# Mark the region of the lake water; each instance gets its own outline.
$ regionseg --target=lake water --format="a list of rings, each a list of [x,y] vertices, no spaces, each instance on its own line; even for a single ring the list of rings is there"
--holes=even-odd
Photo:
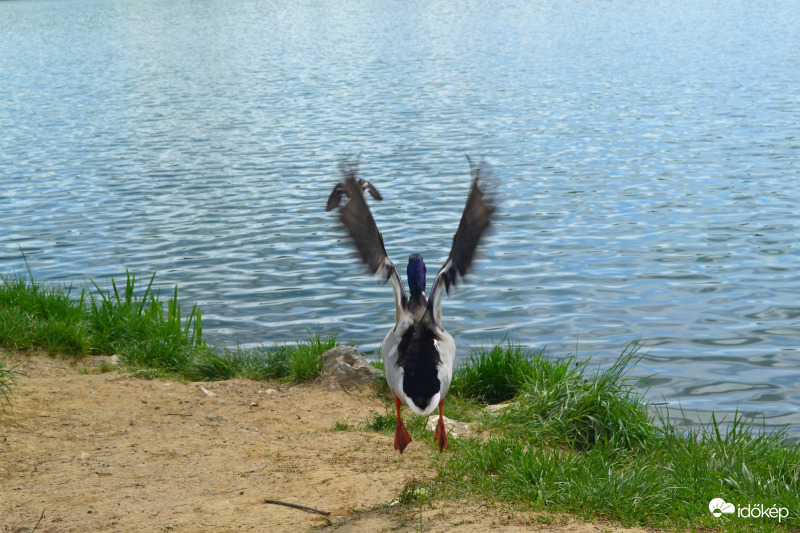
[[[492,161],[500,188],[501,211],[473,275],[444,301],[445,325],[458,341],[460,352],[503,337],[559,355],[576,352],[606,366],[635,338],[646,339],[648,354],[635,372],[656,374],[649,398],[703,411],[744,411],[770,423],[800,426],[800,90],[800,11],[792,1],[604,1],[419,2],[210,0],[140,1],[108,0],[0,1],[0,273],[22,269],[20,246],[38,277],[88,284],[131,269],[145,278],[157,270],[156,284],[167,292],[178,283],[184,303],[202,305],[207,340],[218,345],[270,343],[306,337],[308,331],[334,332],[368,350],[377,347],[394,318],[391,289],[377,284],[352,257],[350,246],[324,207],[341,159],[361,153],[361,172],[378,186],[386,199],[371,203],[390,255],[404,273],[407,254],[421,252],[434,273],[446,256],[470,184],[465,153]]]

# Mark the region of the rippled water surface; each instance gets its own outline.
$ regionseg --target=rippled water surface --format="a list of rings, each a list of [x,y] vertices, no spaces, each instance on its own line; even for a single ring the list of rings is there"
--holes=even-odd
[[[371,203],[390,255],[402,269],[408,253],[421,252],[434,272],[446,256],[470,184],[464,152],[493,162],[503,208],[474,273],[445,303],[445,323],[462,350],[504,337],[560,355],[576,351],[606,365],[634,338],[646,339],[650,350],[637,372],[657,373],[649,396],[688,408],[764,414],[766,421],[800,426],[800,184],[800,11],[794,1],[583,2],[337,2],[177,0],[171,1],[0,1],[0,272],[21,269],[20,246],[38,277],[86,283],[130,270],[150,275],[166,290],[178,283],[185,302],[202,304],[207,338],[218,345],[264,343],[305,337],[308,330],[334,331],[368,349],[377,346],[394,318],[391,290],[366,276],[324,205],[341,159],[361,153],[361,172],[378,186],[386,199]]]

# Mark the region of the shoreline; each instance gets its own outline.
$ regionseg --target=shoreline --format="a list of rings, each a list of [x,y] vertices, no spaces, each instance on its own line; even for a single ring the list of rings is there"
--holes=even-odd
[[[320,457],[330,457],[332,443],[344,438],[354,453],[364,454],[368,444],[385,440],[387,445],[366,460],[395,481],[391,493],[402,503],[392,511],[406,514],[415,506],[429,508],[443,502],[477,501],[516,516],[534,516],[537,524],[560,524],[564,515],[571,524],[581,520],[663,530],[773,531],[775,527],[800,532],[800,444],[788,442],[786,430],[762,431],[740,412],[692,427],[680,427],[652,410],[631,372],[641,358],[641,343],[631,341],[611,367],[596,371],[574,356],[554,357],[505,341],[475,353],[456,369],[443,415],[473,425],[479,437],[453,440],[447,454],[431,454],[431,434],[424,417],[405,417],[417,452],[427,458],[415,467],[422,473],[410,480],[399,474],[410,455],[397,456],[390,444],[395,422],[384,380],[356,395],[322,405],[320,411],[335,413],[344,404],[353,409],[315,429],[314,439],[297,425],[311,417],[291,403],[280,408],[295,417],[282,422],[296,433],[284,432],[269,458],[290,446],[296,452],[318,450],[318,456],[298,455],[287,472],[312,468]],[[34,424],[27,431],[49,445],[62,425],[80,433],[72,421],[82,419],[84,409],[99,408],[91,389],[75,400],[73,410],[61,413],[59,376],[47,376],[49,395],[23,385],[36,377],[14,375],[13,363],[49,360],[73,381],[115,379],[128,381],[122,389],[164,393],[167,407],[178,389],[195,388],[182,401],[189,406],[218,407],[197,383],[209,390],[238,383],[248,398],[239,411],[216,415],[226,420],[260,411],[257,386],[289,391],[312,390],[321,369],[321,354],[339,344],[336,336],[311,335],[305,342],[250,350],[213,351],[202,338],[202,314],[197,305],[182,319],[176,287],[172,298],[162,302],[150,289],[153,278],[143,291],[129,271],[123,288],[115,284],[95,298],[83,290],[78,298],[62,285],[36,282],[32,277],[0,277],[0,345],[12,350],[12,363],[0,356],[0,391],[12,391],[11,408],[2,412],[3,424],[17,424],[8,416],[33,398],[39,407],[30,410],[51,432],[43,433]],[[767,519],[725,521],[711,513],[708,502],[721,499],[790,509],[782,523]],[[215,425],[191,412],[176,411],[165,418],[166,408],[150,417],[156,431],[173,430],[176,420],[210,431]],[[148,397],[140,397],[134,406],[108,417],[108,424],[118,424],[120,414],[129,417],[147,411]],[[189,468],[206,457],[200,444],[192,454],[181,456],[181,450],[167,450],[164,455],[183,459]],[[352,464],[339,455],[338,462],[328,463],[327,485]],[[327,394],[317,391],[295,399],[302,405],[311,404]],[[231,423],[226,434],[264,435],[261,428],[255,433]],[[20,351],[64,354],[68,359],[20,355]],[[488,415],[486,405],[511,402],[510,408]],[[24,445],[2,460],[14,465],[25,452]],[[392,500],[382,499],[366,511],[383,512]],[[365,513],[363,501],[355,498],[348,507]],[[372,406],[364,415],[364,405],[351,403],[357,397]],[[116,430],[120,436],[134,431],[124,425]],[[317,433],[334,439],[320,445]],[[70,464],[70,457],[58,456],[61,464]],[[175,384],[167,391],[153,384]],[[221,460],[226,469],[234,459]],[[259,457],[251,446],[248,457]],[[311,503],[306,493],[299,503]],[[200,500],[208,494],[191,493]],[[113,354],[119,366],[109,363]],[[370,478],[359,483],[368,487]]]

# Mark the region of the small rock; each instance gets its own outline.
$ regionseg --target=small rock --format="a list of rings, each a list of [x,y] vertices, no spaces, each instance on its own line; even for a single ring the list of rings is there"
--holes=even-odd
[[[277,390],[275,389],[270,389],[272,388],[264,390],[259,390],[258,392],[259,394],[263,394],[272,395],[277,393]]]
[[[321,382],[331,390],[343,389],[374,381],[380,377],[380,371],[368,363],[355,348],[347,346],[339,346],[323,353],[320,357],[322,363]]]
[[[471,434],[470,424],[450,419],[447,417],[443,417],[444,424],[447,432],[448,437],[459,438],[466,437]],[[427,426],[430,431],[435,431],[438,421],[439,415],[431,415],[428,420]]]
[[[505,403],[490,405],[486,406],[486,411],[491,414],[496,414],[496,413],[505,409],[511,406],[512,404],[511,402],[507,402]]]

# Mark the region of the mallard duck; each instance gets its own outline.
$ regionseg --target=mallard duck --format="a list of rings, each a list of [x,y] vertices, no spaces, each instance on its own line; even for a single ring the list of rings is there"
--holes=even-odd
[[[355,164],[340,166],[345,178],[344,187],[351,200],[340,209],[340,219],[353,241],[360,257],[372,273],[376,274],[383,282],[390,281],[394,292],[396,323],[384,338],[381,349],[388,385],[394,396],[396,419],[394,446],[401,454],[412,440],[402,420],[400,411],[403,402],[416,414],[428,415],[438,407],[439,417],[434,436],[441,452],[449,446],[442,413],[444,400],[451,383],[456,348],[454,340],[442,325],[442,296],[466,274],[473,260],[478,243],[490,224],[496,205],[485,192],[484,183],[488,166],[484,164],[475,166],[467,156],[471,168],[472,186],[448,257],[435,276],[428,299],[425,294],[426,282],[426,268],[422,255],[410,254],[406,271],[410,296],[406,291],[396,268],[387,255],[382,236],[361,191]]]

